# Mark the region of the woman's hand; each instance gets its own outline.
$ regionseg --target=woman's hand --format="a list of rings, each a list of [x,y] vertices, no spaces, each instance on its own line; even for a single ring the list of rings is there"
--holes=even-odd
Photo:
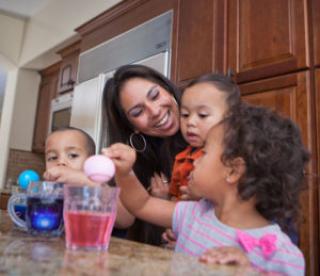
[[[248,258],[242,250],[238,248],[234,247],[218,247],[220,248],[215,248],[209,249],[198,259],[202,262],[214,264],[228,264],[226,265],[233,264],[245,266],[251,265],[250,264],[250,262]]]
[[[164,175],[162,173],[161,176],[159,174],[155,174],[151,179],[150,186],[148,190],[150,190],[150,194],[155,197],[166,199],[170,198],[169,197],[169,186],[168,181]]]
[[[174,249],[176,244],[176,237],[171,228],[167,228],[169,229],[166,229],[164,233],[162,234],[162,238],[165,242],[165,248],[172,249]]]
[[[133,165],[136,159],[136,154],[135,150],[128,146],[124,144],[120,143],[116,143],[107,148],[102,149],[102,154],[110,158],[114,163],[116,167],[116,173],[118,176],[127,175],[131,173]]]

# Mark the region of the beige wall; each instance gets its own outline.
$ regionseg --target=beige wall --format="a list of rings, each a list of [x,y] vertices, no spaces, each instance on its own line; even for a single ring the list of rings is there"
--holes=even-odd
[[[7,166],[7,161],[9,152],[11,124],[13,116],[14,103],[15,99],[15,93],[18,76],[18,69],[12,66],[8,67],[6,87],[1,119],[0,124],[0,189],[2,188],[5,182],[5,178]]]
[[[21,50],[21,46],[23,41],[24,33],[25,22],[24,20],[12,17],[0,13],[0,54],[4,56],[14,64],[18,64],[20,56]]]
[[[11,125],[10,142],[10,148],[20,150],[31,151],[32,147],[33,133],[36,113],[38,92],[39,91],[40,77],[39,73],[37,71],[25,69],[20,69],[18,72],[18,78],[15,91],[15,100],[13,112],[14,116],[13,116]]]
[[[47,6],[30,19],[26,26],[26,31],[20,63],[22,65],[27,65],[40,56],[69,38],[75,35],[74,29],[101,13],[120,1],[121,0],[67,0],[69,1],[61,0],[55,0],[50,2]]]

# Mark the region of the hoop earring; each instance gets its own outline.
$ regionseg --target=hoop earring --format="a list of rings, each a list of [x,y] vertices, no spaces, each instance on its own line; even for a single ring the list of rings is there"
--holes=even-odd
[[[173,95],[172,97],[177,106],[179,106],[177,101],[175,97]]]
[[[144,136],[138,132],[134,132],[130,134],[129,139],[129,143],[132,148],[136,151],[141,153],[145,151],[147,144]],[[139,146],[137,147],[134,142],[135,136],[136,138],[142,140],[139,142],[138,143]],[[140,144],[142,143],[143,145]]]

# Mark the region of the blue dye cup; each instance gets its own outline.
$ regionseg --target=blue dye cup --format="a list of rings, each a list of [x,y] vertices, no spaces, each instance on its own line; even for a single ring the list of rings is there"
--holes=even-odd
[[[28,232],[34,235],[59,236],[63,231],[63,184],[61,183],[44,181],[38,181],[36,182],[30,182],[26,193],[13,194],[8,201],[8,212],[11,219],[20,229]],[[16,211],[17,207],[17,202],[21,202],[26,201],[25,220],[21,218]]]

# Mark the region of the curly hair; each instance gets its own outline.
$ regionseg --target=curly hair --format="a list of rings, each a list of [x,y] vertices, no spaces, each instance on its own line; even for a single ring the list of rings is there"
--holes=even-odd
[[[262,216],[269,220],[278,222],[282,228],[287,231],[288,222],[295,222],[299,209],[299,196],[300,192],[304,186],[304,170],[310,155],[303,144],[299,128],[293,121],[278,114],[266,108],[248,105],[243,103],[238,111],[225,119],[224,151],[222,155],[222,160],[224,164],[232,164],[232,160],[237,157],[242,157],[246,165],[246,170],[238,185],[238,192],[242,200],[247,200],[253,197],[256,199],[256,208]]]

